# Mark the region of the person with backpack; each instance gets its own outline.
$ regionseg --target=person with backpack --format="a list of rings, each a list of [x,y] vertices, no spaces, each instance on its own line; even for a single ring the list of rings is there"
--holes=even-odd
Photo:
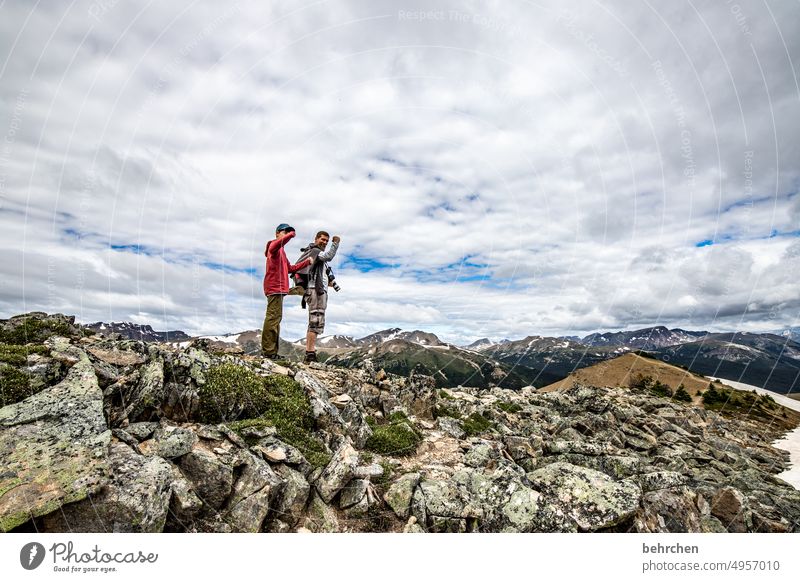
[[[293,273],[313,265],[314,257],[307,257],[293,265],[289,263],[284,250],[285,245],[296,235],[295,229],[286,223],[282,223],[276,229],[275,239],[268,243],[265,250],[266,264],[266,270],[263,285],[263,289],[268,301],[262,332],[261,341],[262,355],[273,360],[285,359],[278,354],[280,327],[283,310],[283,297],[289,293],[289,273]]]
[[[325,250],[328,244],[330,235],[324,231],[318,231],[313,242],[303,249],[298,264],[304,260],[312,260],[311,266],[297,270],[294,276],[296,287],[289,293],[296,294],[302,289],[303,294],[303,304],[307,306],[309,314],[309,320],[306,341],[306,347],[305,362],[317,362],[315,344],[317,336],[323,333],[325,324],[325,314],[327,307],[328,290],[329,282],[334,281],[327,263],[335,257],[341,240],[339,236],[334,236],[329,250]]]

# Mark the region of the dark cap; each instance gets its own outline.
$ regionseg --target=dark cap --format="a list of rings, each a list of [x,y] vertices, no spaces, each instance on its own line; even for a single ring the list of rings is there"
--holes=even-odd
[[[285,231],[295,231],[295,229],[289,225],[285,223],[281,223],[276,229],[276,232]]]

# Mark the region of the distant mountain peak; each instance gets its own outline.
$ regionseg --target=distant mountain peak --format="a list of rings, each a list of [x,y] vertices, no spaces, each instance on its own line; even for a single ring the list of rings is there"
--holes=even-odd
[[[184,341],[191,338],[184,332],[179,330],[163,331],[154,331],[151,325],[147,324],[138,324],[130,322],[97,322],[85,325],[85,327],[93,331],[102,335],[109,335],[113,333],[117,333],[126,338],[148,342]]]

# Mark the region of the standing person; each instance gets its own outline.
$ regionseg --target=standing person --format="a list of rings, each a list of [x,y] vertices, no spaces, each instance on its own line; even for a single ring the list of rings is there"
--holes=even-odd
[[[317,336],[323,333],[325,324],[325,312],[327,307],[328,283],[327,263],[335,257],[340,241],[340,236],[333,236],[331,247],[328,251],[325,250],[328,244],[330,235],[324,231],[319,231],[316,236],[314,242],[302,249],[301,259],[312,259],[313,265],[306,270],[307,274],[301,272],[301,276],[294,280],[300,280],[305,291],[303,299],[308,308],[309,314],[309,321],[306,339],[306,347],[305,362],[317,362],[315,345]]]
[[[293,265],[289,264],[283,247],[296,235],[295,229],[287,224],[283,223],[276,228],[275,239],[268,243],[265,250],[266,262],[266,271],[263,284],[264,293],[267,297],[268,303],[261,337],[262,355],[274,360],[284,358],[278,355],[280,327],[282,316],[283,298],[289,292],[288,275],[313,264],[313,258],[307,258]]]

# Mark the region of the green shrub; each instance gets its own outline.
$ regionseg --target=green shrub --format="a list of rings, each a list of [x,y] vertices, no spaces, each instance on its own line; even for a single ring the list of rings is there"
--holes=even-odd
[[[199,387],[200,409],[200,421],[205,422],[224,422],[236,420],[240,418],[252,418],[260,416],[267,407],[267,391],[265,382],[263,378],[248,368],[231,363],[224,363],[209,369],[206,375],[206,383]]]
[[[28,375],[9,365],[0,364],[0,408],[23,400],[33,394],[30,387],[30,380]]]
[[[415,453],[418,445],[422,439],[417,429],[403,412],[395,412],[389,416],[387,424],[379,425],[373,429],[373,433],[366,442],[365,449],[384,455],[403,456]]]
[[[267,391],[267,402],[263,418],[271,421],[276,428],[278,437],[297,448],[313,466],[326,466],[330,460],[330,456],[322,442],[311,433],[315,427],[314,415],[310,403],[303,387],[291,378],[279,375],[273,375],[264,380]]]
[[[669,385],[663,383],[657,380],[655,380],[649,391],[653,394],[657,396],[668,398],[672,398],[673,393]]]
[[[653,379],[650,375],[645,375],[638,373],[631,377],[629,381],[629,388],[637,390],[648,390],[652,387],[653,383]]]
[[[435,417],[450,417],[458,419],[462,417],[461,413],[454,407],[449,406],[444,404],[440,404],[435,407],[434,413]]]
[[[49,351],[44,345],[20,345],[0,343],[0,362],[20,366],[26,364],[28,355],[33,354],[48,355]]]
[[[292,379],[281,375],[274,375],[264,378],[245,367],[230,363],[225,363],[208,370],[206,384],[200,388],[200,414],[202,422],[229,422],[232,429],[239,432],[247,428],[275,427],[278,438],[298,449],[313,466],[325,466],[331,458],[323,443],[313,435],[314,418],[311,406],[304,389]]]
[[[692,402],[692,398],[690,394],[686,390],[684,385],[680,384],[676,390],[673,396],[675,400],[686,402]]]
[[[463,429],[467,436],[475,436],[488,430],[492,427],[492,423],[484,416],[476,412],[466,418],[463,422]]]
[[[773,410],[777,408],[777,404],[773,397],[769,395],[765,394],[761,394],[759,398],[760,398],[760,403],[767,408]]]
[[[41,319],[34,317],[27,317],[18,322],[16,320],[11,328],[4,329],[0,329],[0,342],[11,344],[23,345],[29,343],[39,343],[54,335],[67,336],[72,336],[74,333],[74,329],[67,321],[53,318]]]
[[[727,400],[727,395],[722,392],[717,390],[713,385],[714,384],[709,383],[708,389],[703,393],[702,398],[703,404],[706,406],[710,406],[724,402]]]
[[[510,402],[497,402],[496,407],[500,410],[504,412],[511,413],[515,413],[519,412],[523,410],[522,406],[516,403]]]

